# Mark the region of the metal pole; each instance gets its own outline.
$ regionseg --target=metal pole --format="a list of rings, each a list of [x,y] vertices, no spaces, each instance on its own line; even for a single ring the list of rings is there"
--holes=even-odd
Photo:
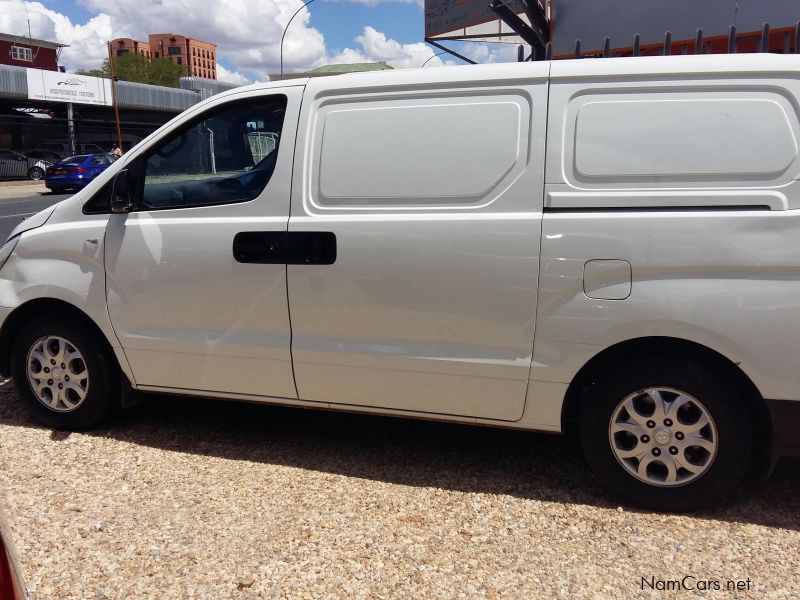
[[[115,118],[117,147],[118,146],[122,152],[121,130],[120,125],[119,110],[116,95],[116,85],[113,62],[112,51],[112,45],[110,41],[107,44],[109,60],[109,65],[111,80],[112,102]]]
[[[470,64],[478,64],[474,61],[452,50],[447,48],[441,44],[436,42],[429,38],[424,38],[424,41],[429,44],[460,59]]]
[[[736,25],[730,25],[729,29],[728,44],[728,53],[735,54],[737,49],[736,38]]]
[[[664,42],[663,55],[666,56],[671,55],[671,32],[667,31],[665,34]]]
[[[447,53],[446,51],[442,51],[434,54],[430,57],[422,64],[420,68],[424,68],[432,59]]]
[[[68,131],[69,149],[70,155],[76,154],[75,130],[74,123],[73,103],[69,102],[71,103],[67,103],[67,123]]]
[[[704,34],[702,28],[698,28],[696,32],[695,45],[695,54],[703,54],[703,44]]]
[[[280,44],[280,80],[284,79],[283,78],[283,45],[285,36],[287,32],[289,26],[298,13],[316,0],[308,0],[299,8],[298,8],[289,20],[286,25],[283,31]]]
[[[606,58],[610,57],[610,37],[606,36],[604,39],[603,52],[603,57]]]
[[[795,26],[794,43],[794,51],[796,54],[800,54],[800,21],[798,21]]]
[[[640,56],[640,36],[637,32],[634,37],[632,56],[636,57]]]
[[[581,43],[580,39],[575,40],[574,58],[577,59],[581,58]]]
[[[761,42],[761,47],[760,51],[763,53],[769,52],[769,36],[770,28],[768,23],[765,21],[762,27]]]

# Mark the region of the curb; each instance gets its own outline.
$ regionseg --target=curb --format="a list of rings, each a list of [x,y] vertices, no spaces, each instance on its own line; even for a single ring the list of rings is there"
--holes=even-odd
[[[35,185],[44,185],[44,180],[28,180],[18,180],[0,181],[0,189],[8,187],[17,187]]]

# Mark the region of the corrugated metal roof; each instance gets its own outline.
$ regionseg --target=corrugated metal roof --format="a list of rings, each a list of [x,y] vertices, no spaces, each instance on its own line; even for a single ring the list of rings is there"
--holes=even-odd
[[[24,67],[22,67],[0,64],[0,97],[17,99],[28,97],[27,86],[27,79]]]
[[[152,110],[159,110],[180,112],[199,102],[202,98],[200,94],[189,90],[124,81],[117,81],[116,88],[118,106],[122,108],[134,108]]]
[[[119,108],[132,108],[173,112],[180,112],[190,107],[209,95],[204,96],[199,93],[189,90],[122,81],[118,81],[116,85]],[[0,65],[0,98],[17,99],[28,99],[28,94],[26,68],[8,65]]]
[[[183,90],[199,91],[200,97],[204,99],[221,92],[240,87],[238,84],[234,84],[211,79],[191,76],[192,77],[181,77],[179,85]]]

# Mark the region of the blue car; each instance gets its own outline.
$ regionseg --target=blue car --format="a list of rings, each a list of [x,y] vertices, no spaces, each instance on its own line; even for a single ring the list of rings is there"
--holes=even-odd
[[[68,189],[80,189],[84,187],[113,163],[113,156],[106,153],[78,155],[63,159],[47,169],[45,173],[45,186],[54,193],[62,192]]]

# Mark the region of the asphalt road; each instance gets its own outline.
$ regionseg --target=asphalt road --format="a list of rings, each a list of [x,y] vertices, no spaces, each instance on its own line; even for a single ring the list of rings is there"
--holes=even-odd
[[[24,219],[70,196],[70,194],[52,194],[39,191],[38,186],[36,190],[26,189],[26,185],[15,188],[8,188],[3,190],[4,194],[0,198],[0,244],[4,241],[13,229]]]

